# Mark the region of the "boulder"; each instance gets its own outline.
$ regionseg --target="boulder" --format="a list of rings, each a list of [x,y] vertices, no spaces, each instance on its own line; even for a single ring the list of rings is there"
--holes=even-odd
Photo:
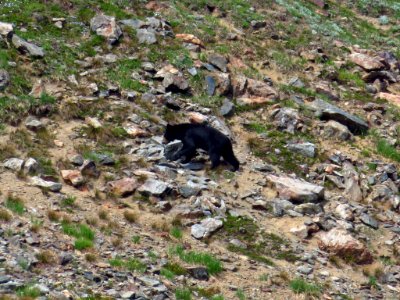
[[[217,54],[211,54],[208,58],[208,62],[219,69],[221,71],[226,73],[227,71],[227,66],[228,62],[227,58],[221,55]]]
[[[170,189],[169,185],[166,183],[162,181],[154,179],[147,179],[143,185],[139,187],[138,191],[143,194],[146,195],[151,195],[160,197],[165,195]]]
[[[328,252],[343,258],[347,260],[351,260],[357,263],[362,264],[367,263],[365,264],[371,263],[373,259],[372,255],[365,245],[353,237],[344,230],[343,229],[333,228],[329,232],[325,232],[320,234],[318,244],[320,249]]]
[[[272,182],[275,186],[278,192],[280,198],[284,199],[289,200],[294,203],[298,203],[317,202],[324,199],[324,187],[313,184],[300,179],[296,179],[286,176],[278,176],[270,174],[266,177],[268,181]]]
[[[329,138],[332,138],[344,141],[348,140],[352,138],[352,135],[348,128],[344,125],[332,120],[331,120],[324,124],[323,133],[323,135]]]
[[[186,92],[189,88],[189,84],[188,82],[183,75],[176,75],[169,73],[170,74],[166,74],[164,78],[162,83],[166,90],[166,91],[175,92]]]
[[[368,124],[363,120],[358,117],[351,114],[327,102],[320,99],[317,99],[310,104],[310,108],[315,110],[322,120],[333,120],[338,122],[348,127],[350,131],[354,134],[358,134],[366,132],[369,128]]]
[[[37,186],[37,187],[52,191],[53,192],[59,192],[62,188],[62,184],[57,182],[49,181],[47,181],[37,176],[35,176],[30,179],[32,185]]]
[[[42,58],[43,58],[45,54],[42,48],[34,44],[28,42],[21,38],[15,34],[14,33],[11,40],[14,46],[21,52],[25,54],[27,54],[33,57]]]
[[[239,103],[244,104],[261,104],[273,101],[279,98],[278,92],[272,87],[265,82],[247,78],[243,76],[236,76],[232,81],[233,92]]]
[[[223,226],[223,221],[215,218],[208,218],[203,220],[200,224],[196,224],[191,227],[191,234],[194,238],[199,239],[206,238],[208,237],[217,230]]]
[[[108,185],[112,194],[122,197],[123,197],[127,196],[131,194],[135,191],[138,186],[137,182],[135,179],[131,178],[125,178],[118,180],[109,182]]]
[[[4,165],[5,168],[18,172],[21,171],[24,164],[24,160],[17,158],[10,158],[5,161],[3,165]]]
[[[85,181],[80,171],[78,170],[61,170],[61,175],[64,180],[68,183],[75,187],[82,185],[84,182]]]
[[[291,143],[287,144],[287,147],[290,151],[298,153],[304,156],[312,158],[315,157],[316,153],[315,144],[308,142],[301,142],[297,143]]]
[[[138,29],[137,32],[137,38],[139,43],[141,44],[145,44],[149,45],[157,43],[157,38],[154,30],[145,28],[143,29]]]
[[[13,25],[10,23],[0,22],[0,35],[4,36],[8,36],[9,34],[13,32],[14,28],[13,30]]]
[[[103,37],[107,39],[110,44],[115,44],[119,39],[122,35],[122,31],[120,27],[118,26],[114,17],[113,17],[100,14],[97,15],[91,19],[90,23],[90,27],[92,31],[96,32],[96,34]]]
[[[384,66],[381,62],[379,58],[375,57],[372,57],[368,55],[360,53],[353,53],[349,55],[349,60],[358,65],[364,69],[368,71],[377,70],[382,69]]]

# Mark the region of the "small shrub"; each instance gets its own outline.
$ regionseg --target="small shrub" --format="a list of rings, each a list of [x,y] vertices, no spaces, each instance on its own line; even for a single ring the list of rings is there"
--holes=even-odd
[[[12,217],[10,213],[5,209],[0,209],[0,221],[4,221],[6,222],[10,221]]]
[[[86,253],[85,256],[86,261],[91,262],[95,262],[97,260],[97,256],[95,254],[91,253]]]
[[[61,201],[61,206],[66,207],[71,207],[69,208],[75,207],[75,204],[76,198],[77,197],[69,195],[71,196],[68,196]]]
[[[48,210],[47,215],[50,221],[54,222],[58,222],[60,218],[60,213],[54,210]]]
[[[289,285],[292,291],[297,294],[304,293],[302,294],[313,295],[319,295],[321,291],[320,287],[314,284],[307,283],[304,279],[300,278],[298,278],[291,281],[290,281]]]
[[[246,298],[246,297],[243,290],[241,289],[239,289],[237,290],[235,295],[236,295],[238,299],[243,300],[247,299]]]
[[[132,242],[135,244],[139,244],[140,242],[141,237],[139,236],[133,236],[132,238]]]
[[[24,213],[25,209],[23,201],[20,198],[9,195],[6,200],[5,205],[6,207],[15,213],[19,215],[21,215]]]
[[[108,218],[108,212],[105,210],[100,210],[98,214],[100,219],[103,220],[107,220]]]
[[[170,231],[170,235],[177,239],[182,239],[183,234],[181,229],[177,227],[173,227]]]
[[[17,288],[16,292],[17,296],[21,297],[22,298],[32,299],[37,298],[40,296],[40,290],[36,287],[32,285],[29,285],[18,288]]]
[[[55,255],[52,251],[48,250],[43,250],[35,255],[39,262],[43,264],[51,264],[55,262],[56,260]]]
[[[127,221],[131,223],[133,223],[137,221],[138,217],[137,213],[131,210],[125,210],[124,212],[124,216]]]
[[[93,247],[93,243],[92,241],[82,237],[77,239],[74,244],[74,248],[78,250],[82,250]]]
[[[189,289],[177,289],[175,292],[175,294],[176,300],[190,300],[192,299],[191,292]]]

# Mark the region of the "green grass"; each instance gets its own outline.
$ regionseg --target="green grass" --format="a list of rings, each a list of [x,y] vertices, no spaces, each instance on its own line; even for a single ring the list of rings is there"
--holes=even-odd
[[[176,263],[167,263],[161,270],[161,275],[162,275],[168,279],[172,279],[176,276],[183,275],[187,274],[187,270],[180,265]]]
[[[357,86],[358,87],[363,87],[365,86],[365,82],[362,80],[360,75],[351,71],[344,69],[340,69],[338,72],[338,80],[342,83],[344,83]]]
[[[238,289],[235,294],[238,299],[241,300],[245,300],[246,298],[246,297],[243,290],[242,289]]]
[[[95,238],[95,234],[87,225],[83,224],[73,224],[66,222],[62,222],[61,227],[62,225],[62,231],[66,234],[75,237],[76,239],[74,243],[75,249],[80,250],[81,250],[93,247],[93,242]]]
[[[141,239],[141,237],[139,236],[133,236],[132,238],[132,242],[135,244],[139,244]]]
[[[181,229],[177,227],[173,227],[170,231],[170,235],[177,239],[182,239],[183,235],[183,234]]]
[[[75,205],[76,197],[74,196],[69,195],[69,196],[65,197],[67,198],[62,199],[61,204],[61,206],[66,207],[74,207]]]
[[[205,253],[198,252],[192,251],[185,251],[183,247],[179,245],[170,249],[170,254],[178,256],[182,260],[187,263],[191,264],[202,265],[206,267],[210,275],[221,273],[223,270],[222,263],[212,255]]]
[[[191,300],[192,298],[191,291],[188,289],[177,289],[175,292],[175,294],[176,300]]]
[[[293,279],[295,280],[290,281],[289,286],[292,291],[297,294],[303,294],[312,295],[316,296],[320,294],[322,290],[320,286],[306,282],[304,279],[300,278]]]
[[[135,271],[142,273],[146,270],[147,266],[142,262],[136,258],[132,258],[125,260],[121,258],[117,257],[114,258],[109,260],[109,262],[112,267],[121,268],[125,269],[132,272]]]
[[[74,243],[74,248],[78,250],[83,250],[88,248],[92,248],[93,246],[93,242],[90,240],[81,237],[81,238],[76,239]]]
[[[400,153],[394,146],[390,145],[387,141],[383,139],[379,139],[376,144],[376,149],[379,154],[385,157],[395,161],[398,162],[400,162]]]
[[[40,290],[32,285],[27,285],[17,288],[16,292],[17,296],[21,297],[22,298],[32,298],[34,299],[39,297],[40,295]]]
[[[19,215],[22,215],[25,211],[24,203],[23,202],[20,198],[9,195],[6,200],[5,203],[6,208],[10,209],[13,212]]]

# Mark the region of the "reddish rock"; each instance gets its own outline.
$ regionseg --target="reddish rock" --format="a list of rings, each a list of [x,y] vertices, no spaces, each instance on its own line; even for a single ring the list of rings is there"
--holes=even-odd
[[[349,55],[349,60],[358,65],[364,69],[368,71],[377,70],[381,69],[385,66],[381,63],[379,58],[369,56],[365,54],[359,53],[353,53]]]
[[[123,196],[127,196],[131,194],[135,191],[138,186],[137,182],[135,179],[131,178],[125,178],[118,180],[107,183],[110,188],[110,191],[115,195],[123,197]]]
[[[148,136],[148,133],[144,130],[137,126],[132,124],[133,125],[128,125],[122,128],[124,128],[124,129],[131,138],[139,137],[143,137]]]
[[[342,229],[335,228],[327,232],[320,234],[318,244],[320,249],[341,257],[345,259],[349,259],[353,260],[357,263],[362,264],[366,264],[371,263],[373,259],[372,255],[363,243],[362,243],[353,237],[344,230]]]
[[[61,170],[61,175],[65,182],[69,183],[75,187],[82,185],[84,182],[84,178],[79,170]]]
[[[181,40],[187,43],[189,43],[201,46],[202,47],[204,47],[204,45],[202,41],[194,35],[192,34],[186,34],[182,33],[184,34],[176,34],[176,38]]]
[[[378,92],[377,98],[379,98],[387,100],[389,102],[398,106],[400,106],[400,95],[393,94],[389,93],[380,92],[379,94]]]
[[[238,76],[233,79],[232,83],[234,96],[236,97],[238,101],[247,104],[260,104],[277,100],[279,96],[277,91],[272,87],[266,83],[252,79],[247,78],[243,76]]]
[[[208,120],[207,116],[204,115],[200,113],[196,112],[189,112],[188,115],[189,121],[192,123],[202,123]]]

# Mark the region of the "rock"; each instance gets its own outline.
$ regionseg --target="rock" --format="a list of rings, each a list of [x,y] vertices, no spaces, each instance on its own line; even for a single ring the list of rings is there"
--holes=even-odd
[[[368,71],[377,70],[381,69],[385,66],[380,62],[379,58],[369,56],[365,54],[359,53],[353,53],[349,55],[349,59],[354,63],[360,66],[364,69]]]
[[[173,66],[169,64],[160,69],[154,76],[154,78],[159,79],[161,79],[166,78],[164,77],[170,74],[177,75],[181,74],[180,73],[178,69],[177,69]]]
[[[102,127],[102,125],[100,121],[96,118],[90,117],[86,117],[85,120],[86,124],[87,124],[91,127],[95,129],[98,129]]]
[[[228,60],[224,56],[216,54],[211,54],[208,58],[208,62],[219,69],[221,71],[226,73],[227,72],[227,68]]]
[[[72,254],[68,253],[63,253],[60,257],[60,264],[64,266],[68,264],[73,261],[74,258]]]
[[[125,292],[122,292],[120,295],[122,299],[137,299],[134,291],[129,291]]]
[[[235,247],[243,249],[247,249],[247,245],[239,240],[237,239],[233,239],[229,241],[229,244]]]
[[[308,229],[306,225],[301,225],[297,227],[295,227],[290,229],[290,232],[296,236],[302,239],[306,239],[308,236]]]
[[[194,44],[200,46],[204,48],[204,45],[201,40],[192,34],[186,34],[182,33],[184,34],[176,34],[175,36],[176,38],[181,40],[186,43],[189,43]]]
[[[365,213],[362,213],[359,218],[360,218],[361,222],[375,229],[377,229],[379,228],[379,224],[378,223],[374,218],[369,215]]]
[[[97,156],[100,165],[109,166],[115,165],[115,161],[110,155],[104,154],[98,154]]]
[[[338,95],[330,86],[327,82],[319,82],[315,87],[316,92],[320,94],[326,95],[329,99],[334,101],[338,101],[340,100]]]
[[[293,210],[303,215],[314,215],[323,212],[321,205],[313,203],[304,203],[294,207]]]
[[[211,76],[207,76],[205,77],[206,85],[207,95],[209,96],[213,96],[215,93],[216,87],[216,83],[215,79]]]
[[[8,86],[10,82],[10,78],[8,72],[6,70],[0,69],[0,91],[3,91]]]
[[[289,108],[281,108],[283,109],[278,109],[271,112],[271,115],[274,120],[275,125],[279,128],[278,129],[286,131],[290,133],[294,133],[300,126],[301,128],[302,121],[298,113],[295,109]]]
[[[296,271],[302,274],[307,275],[311,274],[313,272],[313,268],[309,266],[301,266],[299,267],[295,270],[298,270]]]
[[[209,280],[209,276],[207,268],[203,267],[194,267],[187,269],[188,273],[194,278],[198,280],[207,281]]]
[[[12,42],[15,47],[21,52],[25,54],[26,53],[33,57],[42,58],[43,58],[45,54],[42,48],[26,41],[15,34],[12,37]]]
[[[346,204],[339,204],[335,209],[335,210],[334,214],[338,217],[342,219],[347,221],[351,221],[354,220],[354,216],[352,211],[350,205]]]
[[[151,195],[160,197],[165,195],[170,189],[169,185],[165,182],[153,179],[147,179],[143,185],[139,187],[138,191],[143,194],[147,195]]]
[[[37,171],[39,168],[39,164],[36,160],[32,158],[28,158],[25,162],[23,169],[24,169],[25,174],[31,174],[37,172]]]
[[[294,205],[289,201],[281,199],[278,199],[272,202],[272,212],[274,216],[279,217],[283,216],[288,210],[290,210],[294,209]]]
[[[189,88],[189,84],[187,80],[182,75],[166,74],[164,78],[162,83],[165,88],[167,92],[186,92]]]
[[[359,183],[359,176],[357,172],[353,166],[350,162],[345,162],[343,165],[343,172],[345,183],[345,193],[350,200],[359,202],[362,201],[363,197],[361,189]]]
[[[291,143],[287,145],[287,147],[290,151],[298,153],[304,156],[312,158],[315,157],[315,144],[308,142],[300,142],[298,143]]]
[[[120,197],[124,197],[129,195],[133,193],[137,188],[138,184],[136,180],[132,178],[124,178],[119,180],[108,182],[108,185],[110,189],[110,192],[115,195]]]
[[[79,166],[83,165],[84,161],[84,159],[82,155],[78,154],[72,154],[68,156],[68,161],[77,166]]]
[[[231,78],[229,73],[222,73],[218,72],[213,75],[216,82],[217,83],[216,90],[217,95],[222,96],[231,94],[232,90]]]
[[[33,131],[37,131],[44,128],[44,124],[39,120],[35,118],[31,117],[28,117],[25,123],[25,126],[29,129]]]
[[[233,115],[235,107],[233,103],[227,99],[225,98],[223,101],[223,103],[220,109],[220,114],[225,117],[228,117]]]
[[[285,176],[278,176],[270,174],[266,176],[266,179],[273,183],[278,191],[279,197],[290,201],[296,203],[316,202],[324,199],[324,188],[321,186],[315,185],[306,181]]]
[[[369,128],[367,123],[361,119],[343,110],[320,99],[317,99],[311,103],[310,106],[312,109],[316,110],[322,120],[333,120],[338,122],[348,127],[350,131],[354,134],[358,134],[366,132]]]
[[[144,130],[138,126],[136,125],[131,124],[129,125],[123,127],[123,128],[131,138],[141,137],[145,137],[148,136],[148,133]]]
[[[185,185],[183,186],[179,186],[178,191],[181,196],[185,198],[189,198],[198,194],[201,190],[201,189],[197,187],[187,186],[189,185]]]
[[[389,93],[382,92],[378,93],[377,98],[384,99],[391,103],[395,105],[400,106],[400,95],[393,94]]]
[[[353,260],[357,263],[361,264],[366,263],[371,263],[373,260],[372,254],[369,251],[361,242],[354,238],[343,229],[335,228],[326,233],[325,232],[320,234],[318,244],[320,249],[344,258]]]
[[[348,140],[352,138],[352,135],[348,128],[344,125],[332,120],[331,120],[324,124],[324,129],[323,133],[325,137],[333,138],[344,141]]]
[[[182,141],[178,140],[175,140],[165,145],[164,150],[164,155],[166,159],[170,160],[174,160],[175,158],[176,153],[182,149],[183,145]]]
[[[75,187],[77,187],[83,184],[85,181],[80,171],[78,170],[61,170],[61,175],[63,179],[67,182],[71,184]]]
[[[277,100],[279,97],[278,92],[272,87],[265,82],[247,78],[243,76],[239,76],[233,79],[233,87],[234,97],[237,97],[238,103],[247,104],[261,104]]]
[[[5,168],[18,172],[21,171],[24,164],[24,160],[17,158],[11,158],[7,160],[3,164]]]
[[[203,220],[200,224],[196,224],[191,227],[191,234],[194,238],[198,239],[207,238],[213,233],[217,230],[223,226],[223,222],[221,220],[214,218],[208,218]]]
[[[137,38],[139,43],[142,44],[146,44],[148,45],[157,43],[157,38],[154,30],[150,29],[138,29],[137,32]]]
[[[96,34],[103,37],[107,39],[110,44],[115,44],[119,39],[122,35],[122,31],[120,27],[116,24],[115,17],[108,16],[100,14],[99,14],[95,16],[90,20],[90,27],[92,31],[96,32]]]
[[[37,187],[52,191],[53,192],[59,192],[62,188],[62,184],[60,183],[49,181],[47,181],[37,176],[35,176],[30,179],[32,185],[37,186]]]
[[[100,171],[98,170],[97,169],[95,162],[90,160],[85,160],[80,168],[80,170],[83,176],[95,177],[96,178],[100,175]]]
[[[0,35],[4,36],[8,36],[9,34],[13,32],[14,29],[12,24],[10,23],[0,22]]]
[[[254,20],[253,19],[250,23],[251,27],[256,30],[261,28],[266,27],[267,24],[266,21]]]
[[[289,80],[288,85],[293,86],[299,88],[304,88],[305,86],[305,85],[302,80],[297,77],[294,77]]]

